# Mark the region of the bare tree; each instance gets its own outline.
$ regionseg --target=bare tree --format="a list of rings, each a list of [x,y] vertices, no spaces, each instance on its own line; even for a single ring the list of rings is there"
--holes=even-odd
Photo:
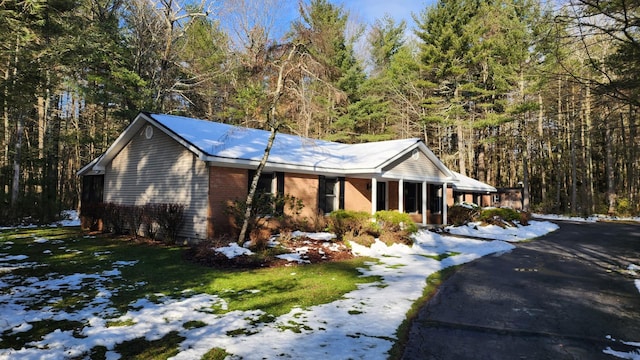
[[[253,202],[260,176],[268,160],[276,136],[282,123],[278,116],[277,108],[280,100],[285,91],[285,85],[291,73],[303,63],[294,63],[297,54],[299,59],[302,45],[291,45],[283,46],[283,48],[289,48],[285,55],[273,65],[277,70],[277,77],[275,80],[274,90],[270,93],[270,102],[266,115],[267,125],[270,129],[270,135],[262,158],[254,174],[246,201],[246,208],[241,229],[238,239],[238,243],[244,243],[253,207]]]

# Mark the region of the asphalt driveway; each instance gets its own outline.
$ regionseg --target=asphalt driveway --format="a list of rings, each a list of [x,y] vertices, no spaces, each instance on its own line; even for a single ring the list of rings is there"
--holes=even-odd
[[[511,252],[497,256],[484,257],[462,267],[444,283],[431,301],[421,309],[418,318],[412,323],[409,340],[402,359],[617,359],[609,353],[620,352],[618,356],[632,354],[640,358],[640,293],[633,282],[639,277],[628,270],[630,264],[640,265],[640,224],[586,223],[558,222],[560,229],[536,240],[520,244]]]

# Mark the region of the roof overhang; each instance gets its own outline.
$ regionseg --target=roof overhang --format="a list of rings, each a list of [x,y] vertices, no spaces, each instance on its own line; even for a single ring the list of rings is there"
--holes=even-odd
[[[477,193],[493,193],[498,192],[496,188],[492,186],[477,180],[461,174],[456,172],[453,172],[456,177],[459,180],[451,185],[455,191]]]

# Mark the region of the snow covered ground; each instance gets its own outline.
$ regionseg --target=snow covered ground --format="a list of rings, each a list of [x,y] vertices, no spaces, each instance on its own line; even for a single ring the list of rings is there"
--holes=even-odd
[[[418,232],[414,246],[394,245],[389,247],[377,241],[370,249],[353,243],[353,253],[376,258],[378,262],[369,264],[370,269],[362,269],[363,275],[380,275],[380,282],[363,284],[337,301],[308,308],[297,308],[269,323],[257,321],[262,314],[262,310],[244,311],[233,311],[226,314],[213,314],[208,310],[215,306],[226,307],[225,300],[215,295],[201,294],[185,291],[183,298],[177,299],[155,294],[159,301],[142,298],[132,303],[129,312],[116,319],[111,318],[116,312],[109,301],[111,294],[104,285],[121,276],[120,269],[133,264],[125,262],[113,262],[111,270],[101,272],[60,276],[52,274],[46,279],[19,279],[11,274],[13,268],[25,266],[38,266],[25,257],[15,256],[0,253],[0,332],[18,333],[30,330],[29,322],[44,319],[81,321],[89,324],[79,332],[57,330],[20,350],[0,349],[0,359],[57,359],[79,357],[98,344],[108,348],[107,359],[118,359],[120,355],[113,351],[115,344],[143,336],[150,340],[158,339],[174,330],[185,338],[175,359],[197,359],[214,347],[223,348],[235,358],[252,359],[296,358],[365,359],[385,359],[395,340],[395,332],[415,300],[420,297],[428,276],[447,267],[465,263],[486,255],[507,252],[515,247],[507,241],[518,241],[538,236],[557,229],[557,225],[544,221],[536,221],[529,227],[502,230],[471,225],[460,231],[469,236],[498,238],[503,240],[482,240],[445,236],[426,231]],[[50,305],[33,311],[20,300],[46,295],[56,289],[71,289],[91,281],[99,293],[88,305],[74,312],[61,312]],[[184,327],[188,321],[197,321],[205,325],[201,327]],[[107,321],[123,321],[127,326],[107,326]],[[224,250],[232,254],[242,251],[231,246]],[[439,261],[433,257],[440,254],[452,255]],[[63,246],[60,242],[50,241],[52,246]],[[11,246],[11,242],[3,242],[4,249]],[[34,239],[44,243],[48,239]],[[638,265],[629,268],[634,272]],[[296,276],[294,268],[290,276]],[[320,237],[329,235],[313,234]]]

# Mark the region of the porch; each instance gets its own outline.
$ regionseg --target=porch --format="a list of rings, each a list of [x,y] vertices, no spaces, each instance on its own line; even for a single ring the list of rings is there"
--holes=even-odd
[[[371,206],[371,212],[372,214],[380,210],[395,210],[409,214],[416,223],[423,226],[432,225],[447,225],[447,183],[430,183],[426,181],[419,181],[392,180],[372,178],[367,190],[376,189],[370,192]]]

